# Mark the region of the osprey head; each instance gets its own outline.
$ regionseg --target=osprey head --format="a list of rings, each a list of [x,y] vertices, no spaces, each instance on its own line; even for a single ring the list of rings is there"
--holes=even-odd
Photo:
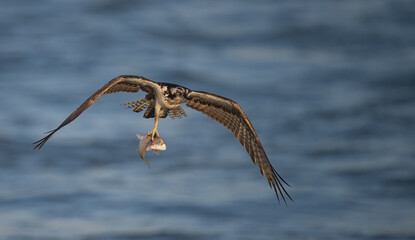
[[[174,87],[176,88],[172,88],[171,91],[172,95],[175,96],[183,96],[185,94],[186,90],[185,88],[181,87]]]

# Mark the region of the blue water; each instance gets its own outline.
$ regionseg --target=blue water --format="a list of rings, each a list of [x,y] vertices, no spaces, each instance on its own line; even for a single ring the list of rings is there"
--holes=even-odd
[[[341,239],[415,239],[415,6],[413,1],[323,1],[87,1],[9,1],[0,2],[0,239],[71,239],[84,240],[107,239]],[[42,133],[57,127],[78,105],[108,81],[121,74],[142,75],[152,80],[179,84],[192,89],[212,92],[236,100],[242,107],[254,125],[272,163],[292,187],[287,189],[296,202],[278,205],[275,195],[241,146],[227,130],[200,113],[185,107],[188,117],[180,120],[161,119],[159,132],[167,144],[167,150],[159,155],[149,154],[151,170],[138,158],[136,133],[144,134],[152,128],[154,122],[121,107],[121,103],[141,98],[144,94],[119,93],[103,97],[75,121],[55,134],[41,151],[33,151],[31,143],[43,137]]]

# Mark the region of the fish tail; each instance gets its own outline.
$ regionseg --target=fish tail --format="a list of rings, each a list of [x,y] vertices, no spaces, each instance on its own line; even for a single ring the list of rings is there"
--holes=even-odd
[[[143,140],[147,137],[146,136],[142,136],[138,134],[136,134],[136,135],[139,140]]]

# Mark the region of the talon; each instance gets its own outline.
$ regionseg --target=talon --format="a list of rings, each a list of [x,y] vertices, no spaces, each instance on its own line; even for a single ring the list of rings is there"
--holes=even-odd
[[[152,133],[151,140],[153,141],[154,140],[155,132],[154,130]]]
[[[147,135],[150,136],[151,134],[151,139],[153,142],[154,138],[155,137],[159,137],[158,130],[157,129],[153,129],[153,130],[148,132]]]

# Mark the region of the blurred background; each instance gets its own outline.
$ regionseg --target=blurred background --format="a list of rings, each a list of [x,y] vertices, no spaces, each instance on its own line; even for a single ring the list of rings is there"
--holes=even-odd
[[[249,239],[415,239],[415,6],[413,1],[359,1],[238,1],[133,1],[128,0],[18,1],[6,0],[0,4],[0,239],[7,239]],[[122,74],[141,75],[152,80],[179,84],[195,90],[203,90],[231,98],[240,104],[254,125],[272,163],[292,187],[287,189],[296,202],[281,205],[244,149],[229,131],[199,112],[186,108],[187,118],[178,120],[162,119],[158,129],[168,149],[157,156],[149,152],[150,170],[139,158],[135,133],[143,134],[152,129],[153,121],[122,107],[121,103],[142,98],[145,94],[119,93],[102,97],[75,121],[55,134],[41,151],[33,151],[31,143],[43,137],[43,133],[56,127],[89,96],[111,79]]]

